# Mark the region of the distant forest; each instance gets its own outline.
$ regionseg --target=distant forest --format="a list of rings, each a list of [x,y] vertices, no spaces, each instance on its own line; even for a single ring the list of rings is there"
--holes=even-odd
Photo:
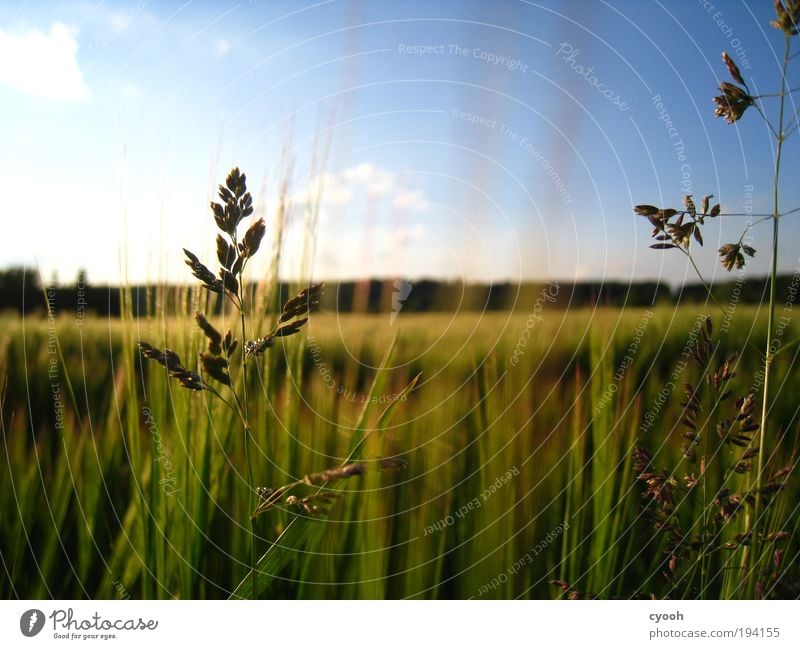
[[[480,284],[470,284],[426,279],[414,281],[391,279],[373,279],[363,281],[327,282],[320,310],[350,313],[383,313],[392,311],[392,303],[407,295],[402,301],[403,312],[432,312],[529,310],[546,291],[552,306],[571,308],[602,306],[648,307],[660,304],[703,303],[707,300],[706,289],[698,283],[675,288],[662,283],[644,281],[630,284],[616,281],[598,281],[570,282],[564,281]],[[21,267],[0,271],[0,311],[15,311],[19,313],[46,313],[48,298],[57,313],[78,313],[82,315],[119,316],[123,294],[121,287],[90,284],[85,274],[81,274],[71,285],[60,284],[54,288],[42,286],[36,272]],[[165,305],[170,312],[191,311],[194,300],[189,299],[187,285],[134,285],[125,288],[124,295],[129,296],[131,312],[137,316],[151,315]],[[767,278],[740,278],[716,284],[712,291],[720,302],[761,303],[766,299]],[[283,283],[271,301],[277,305],[298,291],[300,285]],[[793,276],[784,274],[778,278],[777,296],[786,295]],[[202,291],[197,285],[191,285],[191,291]]]

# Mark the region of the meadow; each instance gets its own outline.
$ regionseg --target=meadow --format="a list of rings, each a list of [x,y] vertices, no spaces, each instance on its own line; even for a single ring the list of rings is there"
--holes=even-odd
[[[684,381],[697,382],[699,368],[687,361],[705,314],[712,316],[715,359],[741,352],[730,387],[737,396],[758,388],[759,358],[747,345],[765,339],[764,309],[740,304],[725,327],[715,306],[559,309],[546,300],[507,312],[412,313],[363,315],[315,312],[302,335],[282,339],[262,356],[248,378],[254,449],[254,484],[277,486],[344,462],[356,438],[365,437],[362,455],[367,471],[342,483],[326,517],[311,517],[279,505],[255,519],[258,556],[270,550],[276,559],[258,579],[259,596],[273,598],[448,598],[661,597],[668,594],[664,541],[643,514],[642,484],[634,467],[634,447],[646,445],[658,466],[679,464]],[[3,469],[0,473],[0,549],[5,577],[1,582],[3,598],[223,598],[247,595],[251,510],[241,429],[232,411],[206,393],[182,389],[159,365],[143,362],[135,343],[142,338],[192,360],[206,340],[190,317],[100,319],[88,316],[76,323],[74,309],[64,304],[53,318],[7,315],[0,317]],[[796,348],[774,359],[767,467],[789,463],[796,438],[798,395]],[[798,485],[789,480],[783,497],[767,510],[771,529],[779,529],[784,569],[764,581],[766,597],[798,596]],[[745,547],[711,554],[706,597],[736,596]],[[297,539],[282,533],[304,518],[307,534]],[[800,334],[793,320],[784,333],[786,341]],[[388,471],[376,460],[402,458]],[[224,315],[208,318],[222,327]]]

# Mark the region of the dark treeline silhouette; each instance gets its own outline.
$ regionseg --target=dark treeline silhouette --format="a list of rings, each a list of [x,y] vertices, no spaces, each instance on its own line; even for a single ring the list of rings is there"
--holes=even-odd
[[[321,303],[322,311],[382,313],[400,310],[408,312],[505,311],[509,310],[528,311],[539,301],[553,307],[568,308],[607,306],[649,307],[661,304],[704,304],[708,299],[703,285],[689,284],[675,288],[656,282],[629,283],[610,281],[567,282],[563,281],[481,284],[471,284],[428,279],[412,281],[392,279],[327,283]],[[46,313],[48,300],[57,315],[72,313],[76,318],[93,315],[118,317],[123,302],[121,289],[117,286],[90,285],[84,272],[72,285],[42,286],[35,271],[12,268],[0,272],[0,311],[15,311],[19,313]],[[194,300],[189,297],[186,285],[133,285],[126,289],[132,315],[138,316],[150,315],[165,308],[168,313],[192,313]],[[750,278],[720,283],[712,289],[720,304],[757,304],[766,300],[767,278]],[[277,305],[295,294],[301,286],[283,282],[272,302]],[[778,277],[777,298],[788,295],[792,282],[797,287],[797,278],[791,274]],[[197,285],[190,289],[205,294]]]

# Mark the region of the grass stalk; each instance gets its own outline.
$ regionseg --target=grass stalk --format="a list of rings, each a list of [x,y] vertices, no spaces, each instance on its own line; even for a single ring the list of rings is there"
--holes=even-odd
[[[759,436],[759,452],[757,458],[757,470],[755,488],[755,504],[751,531],[750,560],[748,586],[748,595],[755,599],[760,561],[760,523],[762,504],[761,492],[764,480],[764,460],[768,413],[770,405],[769,396],[771,371],[773,362],[772,338],[774,327],[779,235],[780,203],[780,179],[783,145],[785,140],[784,125],[785,106],[787,94],[787,71],[791,50],[791,37],[785,34],[785,44],[781,75],[781,85],[778,124],[776,138],[776,152],[774,170],[772,236],[772,246],[767,330],[764,359],[764,378]]]

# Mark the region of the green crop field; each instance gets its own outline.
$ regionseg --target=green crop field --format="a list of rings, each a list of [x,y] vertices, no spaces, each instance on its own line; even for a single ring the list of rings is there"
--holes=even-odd
[[[242,428],[233,412],[208,392],[182,389],[158,364],[144,362],[135,344],[140,339],[175,350],[190,368],[206,340],[191,318],[101,320],[64,313],[56,318],[5,316],[0,320],[0,375],[2,379],[2,470],[0,474],[0,546],[3,598],[227,598],[234,592],[276,598],[506,598],[696,596],[695,568],[686,556],[681,591],[670,590],[667,542],[644,512],[643,484],[634,465],[634,447],[646,446],[656,467],[674,467],[677,482],[698,469],[679,457],[686,382],[697,386],[704,368],[690,357],[706,315],[714,317],[712,371],[733,352],[741,352],[730,387],[735,396],[758,392],[759,357],[748,347],[765,339],[763,309],[741,305],[726,324],[715,307],[564,311],[545,303],[533,313],[400,314],[392,325],[389,316],[313,313],[304,334],[281,340],[258,359],[248,377],[254,483],[266,487],[282,485],[342,463],[357,443],[366,471],[337,484],[327,515],[312,517],[280,504],[254,519],[260,570],[257,583],[246,579],[250,564],[250,502]],[[796,347],[775,359],[766,464],[775,473],[790,460],[797,430]],[[704,597],[731,596],[745,575],[747,545],[741,537],[748,511],[724,527],[718,549],[708,553]],[[765,509],[768,530],[780,531],[780,551],[793,560],[800,548],[795,508],[800,496],[796,481],[780,487],[787,494]],[[797,568],[759,578],[768,596],[798,596]],[[733,396],[709,414],[717,424],[737,414]],[[747,472],[724,476],[729,490],[744,492],[752,478]],[[403,458],[387,471],[378,458]],[[784,340],[800,335],[794,322]],[[208,317],[222,330],[223,317]],[[243,378],[231,367],[235,386]]]

